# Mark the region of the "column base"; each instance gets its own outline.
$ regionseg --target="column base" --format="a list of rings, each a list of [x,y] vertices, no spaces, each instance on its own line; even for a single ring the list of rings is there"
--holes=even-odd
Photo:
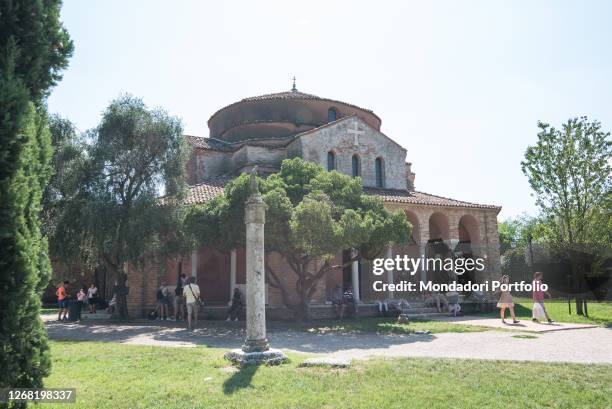
[[[275,349],[269,349],[265,351],[255,352],[246,352],[240,349],[235,349],[225,353],[224,358],[232,363],[240,366],[259,365],[277,365],[282,364],[288,361],[287,356],[282,351]]]
[[[264,352],[269,350],[270,346],[267,339],[259,340],[249,340],[247,339],[243,345],[241,349],[242,351],[247,353],[260,352]]]

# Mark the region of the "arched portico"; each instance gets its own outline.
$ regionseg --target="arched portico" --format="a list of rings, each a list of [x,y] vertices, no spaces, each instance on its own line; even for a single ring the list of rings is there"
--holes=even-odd
[[[438,212],[434,212],[429,218],[429,240],[430,242],[438,240],[442,240],[445,241],[449,239],[450,228],[449,227],[449,219],[444,213]]]
[[[481,242],[479,231],[479,224],[476,218],[470,214],[465,214],[459,219],[458,228],[459,242],[455,251],[467,252],[472,253],[479,252],[479,249]]]

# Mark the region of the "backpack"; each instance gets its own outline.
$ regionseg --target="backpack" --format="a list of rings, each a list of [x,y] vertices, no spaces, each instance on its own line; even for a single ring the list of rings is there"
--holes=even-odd
[[[161,288],[157,290],[157,292],[156,296],[157,300],[161,300],[165,298],[163,292]]]

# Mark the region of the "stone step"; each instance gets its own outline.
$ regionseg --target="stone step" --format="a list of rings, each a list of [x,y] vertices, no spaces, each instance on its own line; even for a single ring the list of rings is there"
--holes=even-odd
[[[437,318],[442,317],[448,317],[450,313],[441,312],[443,313],[435,312],[431,312],[427,313],[416,313],[412,314],[408,313],[407,316],[408,314],[409,319],[417,321],[426,321]]]
[[[415,314],[432,313],[436,313],[438,312],[436,308],[428,307],[421,307],[417,308],[410,308],[405,311],[409,315]]]
[[[81,320],[107,320],[111,319],[111,314],[104,312],[97,312],[96,314],[92,314],[85,312],[84,311],[81,315]]]

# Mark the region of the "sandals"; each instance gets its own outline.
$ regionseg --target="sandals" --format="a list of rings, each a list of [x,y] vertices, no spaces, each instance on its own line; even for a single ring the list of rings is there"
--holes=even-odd
[[[513,323],[516,324],[520,322],[520,321],[515,319],[514,321],[513,319]]]

